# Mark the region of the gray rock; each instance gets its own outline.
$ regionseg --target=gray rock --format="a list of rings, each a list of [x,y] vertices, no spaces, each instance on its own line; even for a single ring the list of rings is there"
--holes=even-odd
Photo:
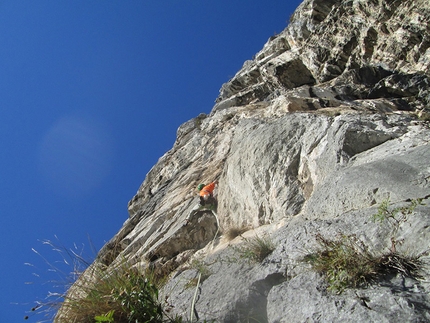
[[[384,1],[305,0],[291,18],[290,24],[282,33],[270,39],[252,61],[247,61],[234,77],[222,86],[216,103],[210,115],[202,114],[179,127],[175,144],[152,168],[128,206],[130,216],[116,235],[102,248],[92,268],[101,264],[112,268],[122,258],[156,270],[169,278],[161,293],[172,307],[171,312],[187,319],[191,316],[192,300],[197,290],[194,318],[227,322],[430,322],[429,278],[430,222],[430,130],[427,118],[429,114],[430,8],[428,0]],[[372,285],[347,288],[340,294],[329,292],[324,276],[314,271],[303,257],[320,249],[316,236],[334,240],[341,235],[354,237],[374,255],[394,252],[408,256],[419,255],[424,263],[421,280],[392,272],[376,277]],[[185,227],[183,222],[197,202],[195,186],[219,179],[215,194],[218,201],[217,218],[209,211],[202,211]],[[242,250],[256,237],[271,239],[275,249],[259,263],[245,258]],[[400,221],[388,220],[381,223],[371,220],[383,203],[389,203],[390,210],[408,210]],[[197,267],[205,268],[206,274],[196,290]],[[232,240],[228,236],[236,229],[246,232]],[[68,322],[59,313],[55,322]],[[412,203],[419,199],[424,203],[412,208]],[[92,277],[89,269],[82,277]]]

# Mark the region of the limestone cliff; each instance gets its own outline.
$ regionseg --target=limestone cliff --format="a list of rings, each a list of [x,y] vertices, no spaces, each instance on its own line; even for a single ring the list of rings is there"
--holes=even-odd
[[[209,115],[202,114],[179,127],[173,148],[160,158],[128,205],[130,217],[116,235],[101,250],[96,261],[108,266],[122,258],[159,270],[170,277],[163,291],[168,297],[173,312],[188,318],[195,289],[185,287],[196,275],[196,268],[189,264],[196,260],[205,265],[209,274],[199,287],[194,311],[201,321],[238,322],[430,322],[429,271],[425,270],[421,281],[396,273],[367,287],[348,288],[340,294],[327,292],[327,281],[302,259],[318,247],[316,236],[332,239],[339,235],[356,236],[373,254],[391,250],[419,255],[423,261],[427,259],[430,245],[430,131],[428,122],[430,111],[430,5],[428,0],[305,0],[294,13],[287,28],[277,36],[270,38],[253,60],[246,62],[233,78],[222,86],[214,108]],[[219,179],[217,191],[219,226],[211,212],[203,211],[184,227],[184,221],[196,202],[196,185]],[[275,249],[260,263],[243,261],[236,252],[241,246],[255,235],[270,238]],[[383,202],[398,210],[419,199],[421,201],[396,228],[395,237],[390,225],[371,221]],[[229,242],[227,236],[234,229],[247,231]]]

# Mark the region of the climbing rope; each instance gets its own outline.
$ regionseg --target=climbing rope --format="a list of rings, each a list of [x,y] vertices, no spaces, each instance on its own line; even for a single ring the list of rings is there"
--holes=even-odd
[[[199,273],[197,283],[191,306],[190,318],[190,322],[192,323],[194,318],[194,314],[195,304],[199,287],[202,273],[200,271]],[[217,230],[212,241],[211,242],[211,247],[213,250],[215,240],[219,231],[220,226],[218,217],[216,213],[212,208],[211,211],[214,216],[215,216],[217,223]],[[207,256],[206,254],[206,256],[205,259]]]

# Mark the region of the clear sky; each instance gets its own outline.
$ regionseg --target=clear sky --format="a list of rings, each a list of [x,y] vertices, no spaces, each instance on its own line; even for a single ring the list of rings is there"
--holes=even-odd
[[[146,174],[162,155],[173,146],[178,126],[202,112],[209,113],[222,85],[262,48],[268,38],[286,27],[291,14],[301,1],[270,0],[120,0],[2,0],[0,6],[0,210],[3,223],[0,227],[3,244],[1,248],[0,287],[1,322],[10,323],[21,322],[36,300],[42,300],[54,288],[49,282],[54,274],[42,258],[33,252],[32,247],[54,265],[61,255],[40,242],[48,238],[71,249],[75,244],[88,255],[92,255],[88,235],[97,250],[117,232],[128,217],[127,203],[137,191]],[[30,314],[29,322],[42,321],[44,316]]]

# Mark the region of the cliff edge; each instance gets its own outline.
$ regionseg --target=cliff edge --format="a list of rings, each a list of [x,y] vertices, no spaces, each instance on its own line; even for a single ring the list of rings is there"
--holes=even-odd
[[[294,13],[287,28],[274,37],[223,86],[210,115],[202,114],[180,126],[174,146],[152,168],[128,206],[129,217],[119,231],[102,249],[92,267],[103,266],[107,271],[125,259],[134,266],[154,269],[168,279],[159,294],[168,295],[169,311],[174,315],[218,322],[430,322],[430,273],[426,265],[430,248],[430,89],[430,5],[428,0],[305,0]],[[356,284],[337,285],[327,272],[319,270],[311,260],[339,245],[346,250],[349,245],[357,256],[400,257],[420,266],[419,274],[401,268],[397,271],[389,266],[386,273],[379,272],[371,279],[364,274]],[[207,183],[217,178],[218,182],[215,196],[218,202],[216,213],[206,210],[200,211],[186,227],[183,223],[197,202],[195,187],[200,183]],[[256,242],[271,247],[264,257],[255,259],[252,244]],[[67,322],[67,311],[60,310],[55,322]],[[199,276],[197,286],[189,288]],[[82,275],[91,276],[91,269]]]

